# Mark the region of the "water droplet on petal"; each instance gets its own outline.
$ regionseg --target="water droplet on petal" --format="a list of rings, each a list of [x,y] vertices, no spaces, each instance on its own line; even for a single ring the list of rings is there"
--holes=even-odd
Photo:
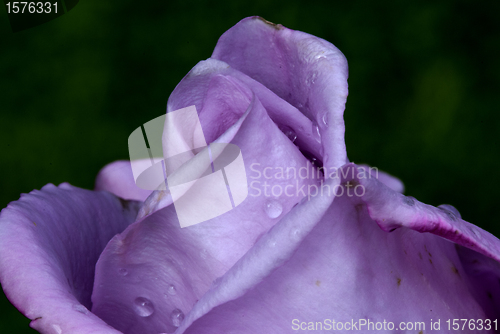
[[[306,86],[310,86],[310,85],[315,83],[317,75],[317,72],[315,71],[313,72],[311,72],[307,77],[305,82]]]
[[[147,317],[151,316],[154,312],[154,307],[152,303],[149,299],[143,297],[139,297],[134,300],[134,304],[133,306],[134,310],[139,316],[143,317]]]
[[[294,143],[297,138],[297,134],[292,130],[287,130],[289,131],[285,132],[285,135],[289,138],[292,143]]]
[[[170,295],[176,295],[176,289],[174,285],[169,285],[168,289],[167,290]]]
[[[301,238],[301,234],[299,229],[293,229],[290,234],[291,238],[294,240],[299,240]]]
[[[410,206],[414,206],[415,204],[415,198],[410,196],[405,196],[403,197],[403,201],[406,205]]]
[[[265,210],[268,216],[273,219],[279,217],[283,211],[282,206],[280,203],[274,200],[270,201],[266,204]]]
[[[319,143],[321,143],[321,136],[319,128],[317,124],[315,123],[313,123],[312,126],[312,135],[315,140]]]
[[[86,307],[80,304],[74,304],[72,308],[76,311],[83,314],[88,314],[89,311],[88,310]]]
[[[179,327],[182,322],[183,321],[185,316],[184,315],[182,311],[178,309],[174,309],[171,314],[171,318],[172,320],[173,326],[178,327]]]
[[[279,128],[287,137],[293,143],[294,143],[297,137],[297,135],[295,131],[291,128],[289,126],[283,125],[281,126],[279,126]]]
[[[322,121],[323,125],[327,126],[328,124],[328,120],[329,114],[326,112],[325,112],[322,117]]]
[[[120,268],[118,271],[118,272],[121,276],[125,276],[128,275],[128,270],[124,268]]]
[[[53,324],[52,326],[57,334],[62,334],[62,330],[60,326],[56,324]]]
[[[222,277],[218,277],[214,279],[212,285],[214,286],[212,287],[216,287],[219,286],[222,280]]]
[[[444,210],[450,212],[456,217],[461,218],[461,214],[460,213],[454,206],[447,204],[443,204],[438,206],[439,209]]]
[[[471,227],[469,228],[472,233],[479,239],[481,240],[482,238],[481,234],[477,229],[476,227]]]
[[[311,78],[311,83],[314,84],[315,84],[315,83],[318,73],[317,71],[314,71]]]

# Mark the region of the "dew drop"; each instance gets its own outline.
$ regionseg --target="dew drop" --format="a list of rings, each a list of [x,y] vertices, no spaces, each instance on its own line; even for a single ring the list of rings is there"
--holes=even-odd
[[[409,206],[414,206],[415,204],[415,199],[413,197],[409,196],[404,196],[403,199],[404,204],[408,205]]]
[[[322,121],[323,125],[327,126],[328,124],[328,120],[329,116],[327,112],[325,112],[322,117]]]
[[[443,211],[443,210],[448,212],[452,213],[455,218],[462,218],[460,213],[454,206],[447,204],[441,204],[443,205],[439,205],[438,208]],[[453,219],[455,220],[457,219]]]
[[[283,211],[282,206],[280,203],[274,200],[270,201],[266,204],[265,210],[268,216],[273,219],[279,217]]]
[[[218,278],[214,279],[212,285],[215,287],[219,286],[222,280],[222,277],[216,277]]]
[[[62,334],[62,330],[60,326],[56,324],[53,324],[52,326],[56,333],[58,334]]]
[[[315,83],[317,75],[317,72],[315,71],[311,73],[307,76],[305,83],[306,83],[306,86],[310,86],[310,85]]]
[[[76,311],[83,314],[88,314],[89,311],[88,310],[86,307],[80,304],[74,304],[72,308]]]
[[[167,290],[170,295],[176,295],[177,291],[176,293],[176,289],[174,285],[169,285]]]
[[[300,230],[298,229],[293,229],[290,234],[290,235],[293,240],[297,240],[300,239],[301,235]]]
[[[128,274],[128,270],[124,268],[120,268],[118,271],[118,273],[122,276],[127,276]]]
[[[154,312],[154,307],[151,301],[146,298],[142,297],[139,297],[134,300],[134,304],[133,306],[134,310],[139,316],[143,317],[147,317],[151,316]]]
[[[473,233],[478,239],[482,239],[481,233],[474,227],[471,227],[470,229]]]
[[[284,125],[279,127],[280,129],[293,144],[297,138],[297,135],[295,131],[291,128],[288,126]]]
[[[183,321],[185,316],[184,315],[182,311],[178,309],[174,309],[171,314],[171,318],[172,320],[173,326],[178,327],[179,327],[182,322]]]
[[[318,74],[316,71],[314,71],[311,78],[311,83],[314,84],[315,84],[316,79]]]
[[[287,130],[289,131],[285,132],[285,135],[289,138],[292,143],[294,143],[297,138],[297,134],[292,130]]]
[[[321,136],[318,125],[315,123],[313,123],[312,126],[312,135],[315,140],[319,143],[321,143]]]

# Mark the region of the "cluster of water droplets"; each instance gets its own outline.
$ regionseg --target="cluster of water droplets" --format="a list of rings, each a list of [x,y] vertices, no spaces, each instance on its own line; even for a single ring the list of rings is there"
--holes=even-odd
[[[306,79],[306,86],[309,86],[315,84],[318,74],[318,72],[316,71],[312,71],[314,72],[309,73]]]
[[[139,316],[144,318],[152,316],[154,314],[155,310],[154,304],[148,298],[142,297],[138,297],[134,300],[133,307],[135,313]],[[185,317],[184,313],[180,309],[176,308],[171,312],[170,316],[173,326],[179,327]],[[177,294],[176,290],[173,285],[169,285],[167,289],[166,295],[170,295],[172,296]]]

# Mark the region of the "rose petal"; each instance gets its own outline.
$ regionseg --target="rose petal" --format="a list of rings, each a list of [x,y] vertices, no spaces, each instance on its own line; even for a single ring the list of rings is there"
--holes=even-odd
[[[363,185],[366,189],[366,196],[350,196],[346,193],[335,200],[322,219],[302,240],[288,258],[274,263],[274,270],[260,271],[257,263],[267,263],[277,255],[273,248],[260,242],[242,258],[198,304],[177,333],[259,333],[264,332],[283,333],[297,330],[296,324],[328,320],[324,325],[332,325],[331,320],[346,322],[368,319],[373,322],[391,321],[398,326],[400,322],[424,321],[428,330],[431,319],[482,319],[497,316],[500,303],[498,262],[466,248],[458,252],[454,244],[444,240],[442,236],[483,251],[487,248],[491,257],[498,259],[500,240],[492,240],[487,232],[474,228],[482,238],[451,237],[446,231],[451,226],[469,226],[469,224],[415,200],[405,202],[404,197],[374,179],[363,180],[354,178],[342,179],[342,185]],[[303,212],[305,205],[296,207],[267,234],[277,233],[273,240],[288,242],[292,239],[293,231],[282,226],[292,220],[295,211],[299,212],[295,218],[298,225],[300,218],[317,214],[317,207],[312,203],[307,203],[310,214]],[[376,225],[395,221],[406,225],[389,234]],[[427,229],[433,220],[444,228]],[[481,287],[480,279],[486,279],[486,287]],[[435,234],[417,233],[426,230]],[[353,168],[352,163],[343,168]],[[319,201],[321,197],[310,201]]]
[[[235,134],[228,138],[241,149],[249,180],[262,182],[250,185],[248,198],[234,209],[220,216],[202,223],[181,229],[173,206],[169,206],[132,225],[123,233],[110,242],[98,261],[95,286],[92,298],[94,312],[118,329],[130,333],[143,333],[147,331],[166,332],[175,330],[173,315],[180,310],[186,315],[208,289],[214,279],[222,275],[242,256],[252,247],[256,240],[293,207],[304,196],[293,189],[292,196],[265,196],[264,181],[268,183],[268,190],[273,186],[285,187],[291,180],[278,178],[266,179],[263,175],[259,178],[255,170],[262,172],[268,166],[273,172],[276,167],[294,166],[298,168],[307,166],[308,162],[298,149],[278,128],[268,116],[259,99],[255,97]],[[238,107],[238,104],[228,104],[226,98],[240,93],[242,88],[234,84],[234,78],[226,78],[220,75],[211,80],[207,90],[213,92],[205,99],[203,109],[206,114]],[[299,187],[318,183],[318,178],[296,179]],[[171,285],[177,290],[175,295],[170,295]],[[148,308],[137,307],[137,303]],[[220,136],[225,136],[231,128]],[[206,108],[215,108],[211,112]],[[127,275],[121,275],[126,270]]]
[[[199,117],[207,143],[213,143],[216,139],[221,142],[229,142],[240,127],[236,121],[239,117],[241,123],[243,114],[253,94],[259,99],[273,121],[288,138],[301,149],[302,153],[321,160],[321,145],[313,138],[311,121],[290,104],[280,98],[266,87],[242,73],[230,67],[224,62],[213,59],[208,59],[197,64],[178,85],[171,95],[167,104],[167,111],[171,112],[194,104],[199,113]],[[155,191],[145,202],[139,213],[139,219],[171,204],[172,200],[169,192]],[[227,131],[230,126],[234,127],[231,131]],[[220,138],[225,131],[226,135]]]
[[[385,172],[379,170],[378,168],[369,166],[364,164],[360,164],[358,169],[360,173],[358,177],[362,178],[370,177],[378,179],[382,183],[393,190],[400,193],[404,193],[405,188],[403,182],[397,178]]]
[[[215,282],[211,288],[196,305],[176,333],[183,333],[185,329],[189,327],[198,318],[204,319],[206,316],[210,317],[211,312],[204,316],[208,312],[215,307],[245,295],[249,290],[253,289],[277,268],[284,266],[299,246],[323,216],[332,203],[334,198],[325,194],[325,196],[315,196],[295,207],[267,233],[260,238],[253,248],[248,251],[230,270]],[[231,327],[232,331],[240,326],[235,323],[239,320],[237,316],[235,319],[224,319]],[[326,184],[332,188],[339,182],[330,179]],[[307,267],[303,267],[294,274],[299,277]],[[214,332],[221,327],[214,325]],[[199,328],[195,322],[194,328]]]
[[[488,319],[497,319],[500,312],[500,267],[499,263],[492,259],[465,247],[457,245],[457,252],[462,262],[463,267],[469,279],[469,289],[476,300],[481,306],[483,308]]]
[[[90,298],[93,284],[95,263],[104,247],[113,235],[122,231],[133,221],[138,209],[137,203],[121,200],[108,192],[94,192],[77,188],[67,184],[61,184],[58,188],[49,183],[39,191],[35,190],[28,194],[21,195],[21,199],[11,204],[0,213],[0,281],[9,300],[28,318],[33,319],[31,326],[44,333],[119,333],[87,310],[91,307]]]
[[[391,231],[400,227],[405,227],[420,232],[429,232],[445,238],[458,244],[469,248],[495,260],[500,262],[500,243],[498,238],[474,225],[462,220],[454,207],[455,212],[448,206],[435,207],[419,202],[413,198],[395,192],[391,189],[382,185],[374,178],[358,179],[366,191],[363,200],[369,203],[368,208],[371,217],[384,231]]]
[[[227,68],[227,64],[219,61],[207,62],[199,62],[186,76],[176,88],[169,99],[167,106],[169,112],[190,106],[195,104],[207,143],[212,143],[218,138],[219,142],[230,142],[246,117],[245,112],[249,106],[253,94],[248,88],[241,84],[238,80],[234,80],[224,74],[223,70]],[[154,191],[145,202],[138,215],[138,220],[173,203],[169,191]],[[231,121],[219,122],[216,116],[223,116]]]
[[[328,167],[339,167],[347,162],[347,158],[344,139],[344,127],[343,113],[348,92],[347,85],[348,70],[346,58],[337,48],[327,41],[303,32],[290,30],[280,25],[273,24],[259,17],[250,17],[241,21],[221,36],[211,58],[219,59],[263,84],[289,103],[295,106],[314,122],[313,135],[323,144],[323,164]]]
[[[95,185],[95,191],[106,190],[122,198],[140,201],[144,201],[151,193],[152,191],[139,188],[136,184],[132,173],[131,162],[129,161],[116,161],[107,165],[100,170],[96,178]],[[136,161],[135,163],[143,164],[146,166],[150,166],[151,164],[150,160],[145,160],[141,161]]]
[[[217,138],[236,118],[227,116],[226,106],[219,106],[223,110],[214,108],[206,108],[205,97],[211,98],[212,92],[207,93],[212,80],[217,80],[216,77],[223,76],[229,80],[236,78],[233,82],[243,90],[251,90],[259,99],[271,118],[288,137],[293,142],[302,149],[321,159],[320,150],[321,146],[313,137],[312,122],[296,108],[278,96],[262,84],[230,66],[224,62],[214,59],[208,59],[198,63],[183,79],[172,93],[167,104],[167,111],[174,111],[194,104],[199,112],[200,121],[208,143]],[[230,101],[235,98],[229,96],[225,97],[226,104],[233,105],[238,101]],[[215,93],[215,97],[226,94],[220,91]]]

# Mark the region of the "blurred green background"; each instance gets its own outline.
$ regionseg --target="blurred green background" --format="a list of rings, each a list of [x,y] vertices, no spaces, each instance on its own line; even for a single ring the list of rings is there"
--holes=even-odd
[[[350,62],[349,95],[345,116],[348,156],[355,163],[368,163],[401,178],[406,186],[406,194],[432,205],[447,203],[456,206],[464,219],[500,236],[500,227],[494,211],[498,201],[496,191],[499,184],[500,76],[500,1],[419,1],[391,2],[384,1],[272,2],[260,0],[251,3],[210,1],[165,1],[151,3],[125,0],[109,2],[81,0],[74,9],[51,22],[17,33],[11,33],[5,7],[0,10],[0,176],[0,208],[17,199],[20,195],[49,183],[69,182],[79,187],[92,188],[97,171],[110,161],[128,158],[127,137],[134,129],[164,112],[169,94],[186,73],[199,61],[209,57],[220,35],[244,17],[258,14],[271,21],[324,38],[339,47]],[[27,327],[29,322],[2,295],[0,299],[0,333],[35,333]]]

